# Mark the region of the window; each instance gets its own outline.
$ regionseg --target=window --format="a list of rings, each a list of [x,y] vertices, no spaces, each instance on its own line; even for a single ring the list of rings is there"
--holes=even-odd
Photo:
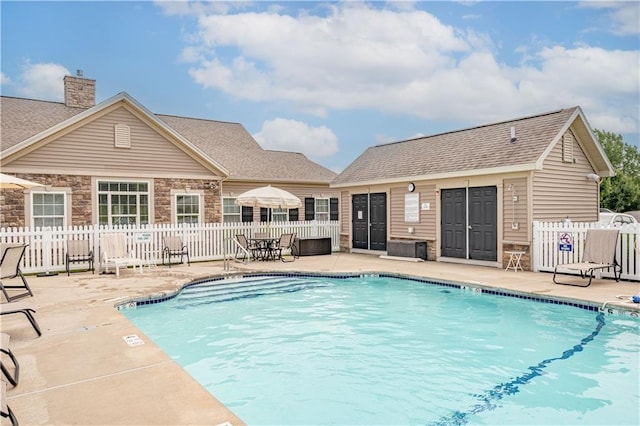
[[[322,221],[329,221],[329,198],[315,198],[315,220]]]
[[[272,209],[273,214],[273,218],[272,216],[274,222],[284,222],[288,221],[289,214],[288,213],[288,209],[284,208],[276,208]]]
[[[200,223],[200,201],[201,199],[200,194],[176,194],[175,202],[176,204],[176,223],[180,224],[183,223]]]
[[[125,224],[140,225],[149,223],[149,182],[99,181],[98,181],[98,218],[99,224],[106,225],[121,225]]]
[[[338,202],[338,198],[305,198],[305,216],[304,220],[309,221],[313,220],[324,221],[332,220],[333,221],[339,220],[338,209],[339,205]]]
[[[236,205],[236,198],[223,198],[223,222],[228,223],[241,222],[241,206]]]
[[[64,226],[66,223],[66,213],[65,209],[66,203],[66,194],[63,192],[32,192],[32,227],[49,227]]]

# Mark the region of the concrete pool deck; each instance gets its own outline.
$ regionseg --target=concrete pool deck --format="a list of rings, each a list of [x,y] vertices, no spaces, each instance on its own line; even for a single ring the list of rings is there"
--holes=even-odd
[[[20,363],[20,382],[15,388],[8,386],[7,402],[22,425],[67,424],[98,425],[238,425],[244,423],[207,391],[120,313],[113,306],[120,301],[136,297],[174,291],[192,280],[226,273],[221,262],[207,262],[167,267],[145,268],[142,274],[131,269],[122,271],[120,277],[80,272],[49,277],[27,276],[35,297],[23,299],[37,310],[35,316],[43,332],[39,338],[23,315],[2,316],[1,331],[11,335],[11,348]],[[629,302],[631,295],[640,293],[640,282],[597,280],[588,288],[554,285],[550,273],[515,272],[487,267],[435,262],[415,262],[387,259],[365,254],[335,253],[331,255],[303,257],[291,263],[273,262],[231,263],[233,272],[254,271],[349,272],[390,272],[467,283],[480,287],[493,287],[537,295],[594,303],[598,305],[640,312],[640,305]],[[145,344],[131,346],[123,337],[137,335]],[[2,426],[10,423],[3,417]]]

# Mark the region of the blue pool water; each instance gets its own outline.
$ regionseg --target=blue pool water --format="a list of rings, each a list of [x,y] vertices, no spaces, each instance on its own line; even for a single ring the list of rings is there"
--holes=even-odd
[[[414,424],[445,425],[468,424],[582,424],[636,425],[640,423],[640,322],[635,318],[602,314],[575,307],[480,293],[472,290],[392,277],[261,277],[207,282],[185,288],[177,297],[163,302],[124,310],[125,315],[169,354],[214,395],[250,425],[373,424],[395,425]]]

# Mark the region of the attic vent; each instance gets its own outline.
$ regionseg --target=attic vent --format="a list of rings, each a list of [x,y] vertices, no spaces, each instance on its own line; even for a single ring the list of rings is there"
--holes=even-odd
[[[114,126],[115,143],[115,147],[120,148],[131,148],[130,134],[130,130],[129,126],[122,124],[118,124]]]
[[[573,163],[573,143],[574,139],[573,136],[570,132],[566,132],[562,139],[562,161],[566,163]]]

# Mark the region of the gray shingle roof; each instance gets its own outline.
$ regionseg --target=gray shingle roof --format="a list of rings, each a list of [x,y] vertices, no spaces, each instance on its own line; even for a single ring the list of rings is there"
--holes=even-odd
[[[342,185],[369,182],[379,182],[407,177],[427,176],[448,173],[471,171],[536,163],[541,156],[569,119],[579,107],[574,107],[543,114],[487,125],[425,137],[370,147],[332,181],[332,185]],[[517,139],[514,143],[510,142],[510,129],[514,125]]]
[[[1,149],[3,151],[86,110],[85,109],[68,107],[62,103],[2,96],[0,99],[0,113]]]
[[[241,124],[166,115],[155,115],[162,121],[229,171],[231,180],[244,180],[278,182],[300,182],[328,184],[336,175],[336,173],[310,160],[300,153],[264,150],[246,130]],[[1,96],[0,101],[0,128],[1,152],[86,110],[81,108],[70,108],[61,103]]]
[[[230,180],[261,180],[273,182],[289,182],[293,181],[306,182],[328,183],[335,177],[336,173],[310,160],[300,153],[264,150],[246,130],[242,125],[235,123],[220,122],[209,120],[162,115],[156,115],[164,122],[225,167],[230,173]]]

